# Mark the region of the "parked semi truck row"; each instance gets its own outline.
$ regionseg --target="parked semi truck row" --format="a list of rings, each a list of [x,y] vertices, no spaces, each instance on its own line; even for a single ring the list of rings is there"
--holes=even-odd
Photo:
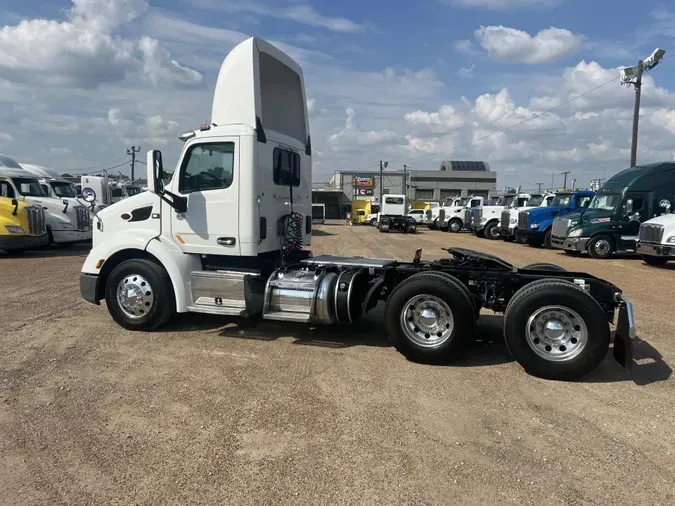
[[[41,207],[27,204],[15,198],[0,195],[0,250],[15,255],[23,254],[26,250],[42,248],[50,243],[46,227],[45,211]]]
[[[527,205],[531,195],[526,193],[512,194],[505,195],[499,200],[496,205],[475,207],[471,219],[471,230],[477,237],[495,240],[500,238],[499,228],[501,215],[504,209],[513,209]]]
[[[530,197],[527,201],[526,205],[518,207],[505,208],[502,212],[499,222],[498,231],[499,236],[506,242],[511,242],[515,240],[518,227],[518,217],[520,212],[540,207],[547,207],[552,204],[556,194],[550,193],[539,194],[535,193],[530,195]]]
[[[113,319],[124,328],[141,331],[161,327],[177,312],[194,312],[319,324],[353,323],[379,303],[384,303],[385,330],[395,347],[413,361],[444,362],[455,356],[471,338],[481,307],[505,313],[504,330],[506,342],[515,359],[531,374],[547,378],[566,380],[578,378],[596,367],[604,359],[610,344],[610,323],[618,319],[613,356],[630,369],[634,328],[632,307],[617,286],[584,272],[567,272],[556,266],[540,264],[518,268],[494,256],[457,248],[448,248],[449,258],[423,261],[420,249],[411,262],[361,257],[313,256],[307,248],[311,245],[311,143],[303,75],[299,65],[277,48],[258,38],[243,41],[226,56],[216,84],[210,124],[180,136],[185,142],[171,181],[165,184],[161,151],[147,153],[148,190],[96,213],[93,246],[83,266],[80,281],[81,296],[94,304],[104,300]]]
[[[675,162],[666,162],[639,166],[622,171],[605,182],[583,213],[573,213],[556,219],[551,232],[552,245],[576,256],[586,251],[593,258],[603,259],[610,258],[614,253],[633,254],[637,253],[636,246],[641,223],[665,213],[665,204],[672,202],[675,197]]]

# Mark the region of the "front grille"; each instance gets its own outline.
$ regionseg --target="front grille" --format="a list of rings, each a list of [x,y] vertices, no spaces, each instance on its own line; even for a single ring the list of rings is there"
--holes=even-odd
[[[518,217],[518,229],[521,230],[528,230],[528,224],[529,218],[528,211],[520,211]]]
[[[552,228],[551,235],[555,237],[563,238],[567,237],[567,231],[569,227],[569,220],[565,218],[556,218],[553,223]]]
[[[657,224],[641,224],[639,232],[639,240],[642,242],[661,243],[663,237],[664,229],[663,225]]]
[[[46,221],[45,212],[43,208],[36,206],[30,206],[25,208],[26,214],[27,212],[28,229],[30,235],[39,236],[43,235],[47,232],[46,227]]]
[[[471,221],[471,210],[469,209],[465,209],[464,212],[464,225],[465,227],[469,225]]]
[[[510,223],[510,211],[507,210],[503,210],[501,214],[501,226],[504,227],[509,227]]]
[[[444,209],[441,209],[439,212],[438,218],[439,222],[443,222],[445,221],[445,217],[446,213]]]
[[[481,223],[482,215],[482,208],[474,208],[474,213],[472,217],[471,222],[473,224],[479,224]]]
[[[76,216],[76,227],[78,231],[88,231],[91,227],[90,213],[89,210],[81,206],[75,206]]]

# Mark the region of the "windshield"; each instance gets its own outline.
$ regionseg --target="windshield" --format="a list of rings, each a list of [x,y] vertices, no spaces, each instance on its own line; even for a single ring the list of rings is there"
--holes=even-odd
[[[404,203],[404,199],[401,197],[387,197],[386,196],[385,201],[386,204],[399,205]]]
[[[519,197],[516,201],[515,206],[517,207],[521,207],[527,205],[528,205],[528,198],[523,197]]]
[[[563,207],[567,206],[571,199],[572,195],[573,194],[557,194],[550,205],[553,206],[559,206]]]
[[[460,207],[462,207],[466,206],[470,199],[468,198],[460,198],[456,205]]]
[[[380,212],[379,207],[379,205],[371,205],[371,212],[372,214],[376,214]]]
[[[132,196],[140,193],[140,188],[136,187],[126,187],[126,192],[128,196]]]
[[[511,205],[515,198],[515,196],[511,195],[513,196],[502,196],[499,201],[497,205],[500,206],[507,207],[511,206]]]
[[[621,194],[605,194],[601,195],[596,195],[590,204],[589,209],[595,209],[612,211],[615,210],[621,201],[622,197]]]
[[[76,198],[77,194],[76,190],[73,184],[66,182],[51,182],[50,184],[56,196],[62,198]]]
[[[539,207],[542,203],[545,197],[541,196],[534,196],[529,199],[529,200],[527,204],[528,206],[533,207]]]
[[[19,193],[24,196],[45,197],[46,195],[44,191],[41,187],[37,179],[29,178],[13,178],[13,181],[18,190]]]

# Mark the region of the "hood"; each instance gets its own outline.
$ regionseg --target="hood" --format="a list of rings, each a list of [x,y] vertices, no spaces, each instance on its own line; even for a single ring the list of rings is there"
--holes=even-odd
[[[586,209],[581,212],[569,214],[567,217],[573,221],[577,221],[580,223],[596,223],[609,222],[615,214],[615,212],[608,210],[590,210]]]
[[[528,212],[531,220],[538,221],[558,216],[564,208],[560,206],[548,206],[546,207],[538,207],[529,209]]]
[[[665,214],[667,215],[662,215],[643,222],[643,224],[657,225],[661,225],[665,227],[670,226],[675,227],[675,214]]]

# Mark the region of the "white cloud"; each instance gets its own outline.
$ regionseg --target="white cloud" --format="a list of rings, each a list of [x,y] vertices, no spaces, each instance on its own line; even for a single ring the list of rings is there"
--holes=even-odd
[[[72,154],[72,150],[68,148],[58,147],[53,147],[49,149],[51,153],[56,155],[63,156]]]
[[[675,134],[675,110],[669,109],[658,109],[652,113],[649,119],[653,125],[658,126],[664,128],[670,132]]]
[[[121,112],[119,108],[113,108],[108,111],[108,121],[113,127],[117,127],[121,129],[121,130],[125,130],[131,126],[131,121],[123,118]]]
[[[325,28],[337,32],[355,32],[361,30],[362,26],[347,19],[339,17],[330,17],[322,15],[309,5],[304,4],[300,4],[279,11],[283,17],[297,22],[306,24],[315,27]]]
[[[518,8],[547,7],[556,5],[562,2],[564,0],[440,0],[442,3],[473,8],[484,8],[498,10],[504,10]]]
[[[458,76],[462,79],[471,79],[475,77],[474,71],[475,69],[475,64],[473,64],[469,67],[464,67],[460,68],[457,72]]]
[[[4,26],[0,31],[0,77],[11,81],[32,84],[84,88],[96,88],[102,84],[119,82],[134,74],[148,80],[157,86],[197,84],[201,81],[201,74],[181,66],[171,59],[167,50],[149,42],[147,37],[143,37],[139,46],[134,40],[125,39],[115,35],[116,30],[142,13],[147,6],[144,0],[74,0],[74,6],[69,13],[69,20],[64,22],[42,19],[23,20],[17,26]]]
[[[14,139],[11,135],[6,133],[0,132],[0,142],[4,142],[6,143],[14,141]]]
[[[524,31],[499,25],[501,26],[482,26],[474,32],[474,36],[482,48],[487,51],[488,56],[495,61],[506,63],[517,63],[536,64],[550,62],[563,57],[571,56],[580,50],[583,37],[572,33],[568,30],[553,27],[543,30],[532,36]]]
[[[456,109],[450,105],[444,105],[436,112],[431,113],[419,110],[405,114],[404,119],[411,124],[415,126],[424,126],[429,127],[431,131],[436,133],[447,132],[463,126],[465,122],[461,115],[457,113]]]
[[[364,147],[368,147],[385,143],[394,143],[401,142],[405,137],[388,130],[374,131],[376,130],[364,131],[357,130],[354,120],[356,113],[352,108],[346,108],[346,115],[345,126],[338,132],[330,136],[328,140],[331,147],[334,151],[346,152],[362,150]]]

